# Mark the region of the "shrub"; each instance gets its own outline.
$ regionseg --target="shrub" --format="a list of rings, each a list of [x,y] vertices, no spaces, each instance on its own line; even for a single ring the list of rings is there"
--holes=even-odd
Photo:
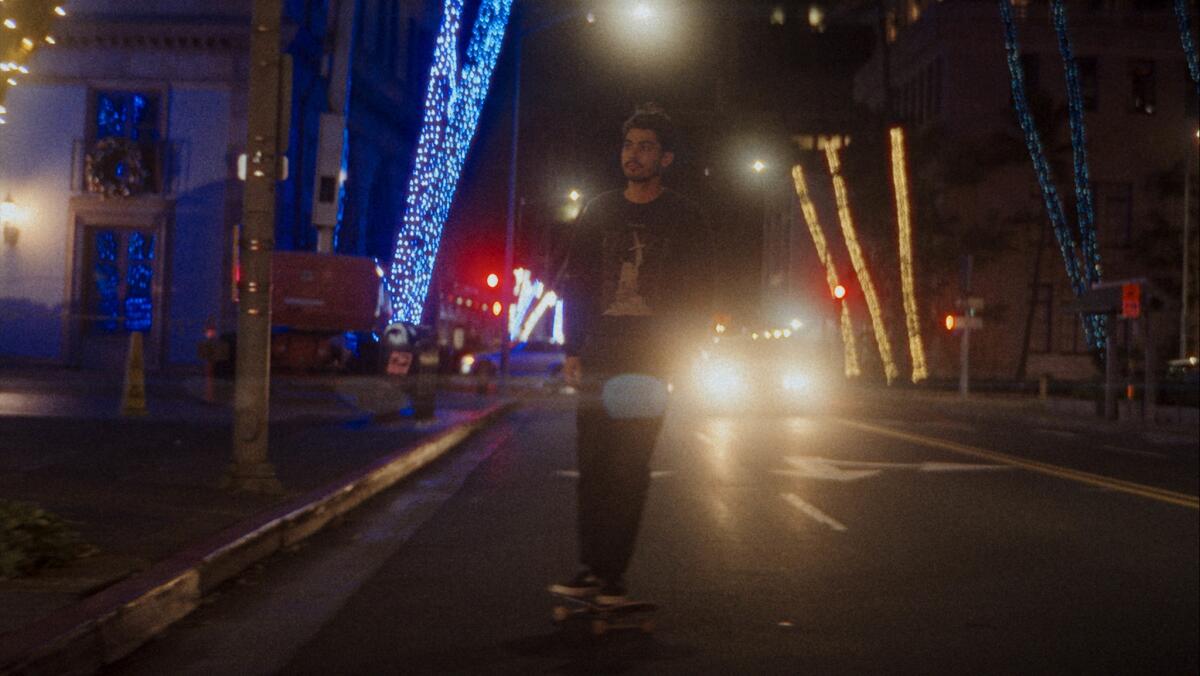
[[[89,549],[82,541],[78,532],[73,529],[65,519],[31,504],[0,499],[0,580],[28,575],[44,568],[63,565],[87,553]]]

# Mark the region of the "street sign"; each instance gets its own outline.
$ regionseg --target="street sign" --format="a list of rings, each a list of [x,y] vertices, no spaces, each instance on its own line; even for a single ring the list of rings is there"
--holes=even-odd
[[[1139,317],[1141,313],[1141,285],[1137,283],[1124,283],[1121,288],[1121,318],[1134,319]]]

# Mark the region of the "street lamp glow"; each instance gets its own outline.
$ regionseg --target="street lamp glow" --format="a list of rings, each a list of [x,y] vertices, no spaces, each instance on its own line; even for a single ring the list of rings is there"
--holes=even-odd
[[[757,173],[761,173],[766,169],[766,165],[762,160],[757,160],[751,165],[753,170]]]
[[[794,330],[799,330],[803,325],[802,321],[797,318],[793,318],[790,323],[791,328]]]
[[[578,190],[572,189],[568,194],[568,198],[573,202],[577,202],[581,199],[582,195]]]
[[[644,20],[648,20],[653,18],[655,13],[653,8],[646,3],[640,2],[635,5],[633,9],[633,14],[637,19]]]

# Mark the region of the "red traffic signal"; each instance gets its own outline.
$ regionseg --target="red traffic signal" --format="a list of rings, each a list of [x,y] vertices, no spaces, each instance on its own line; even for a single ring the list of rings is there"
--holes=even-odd
[[[499,284],[500,280],[498,274],[492,273],[487,276],[486,281],[488,287],[495,289]]]
[[[839,300],[843,300],[845,297],[847,292],[845,287],[843,285],[839,284],[834,287],[833,291],[833,295],[835,299]]]
[[[953,331],[956,326],[956,319],[955,315],[949,314],[945,318],[945,326],[948,331]]]

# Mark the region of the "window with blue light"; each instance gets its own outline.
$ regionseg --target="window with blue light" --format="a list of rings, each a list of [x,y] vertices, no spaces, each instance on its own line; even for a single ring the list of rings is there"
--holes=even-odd
[[[160,97],[157,93],[111,90],[97,90],[93,92],[92,104],[93,116],[90,122],[90,136],[89,145],[101,140],[110,138],[127,139],[136,143],[141,152],[143,169],[147,172],[144,189],[154,193],[159,191],[159,143],[162,138],[160,127]],[[124,168],[118,165],[116,171],[120,176]]]
[[[153,327],[154,304],[153,300],[156,236],[150,232],[109,228],[89,230],[92,265],[92,283],[88,295],[88,315],[94,333],[112,334],[136,331],[149,332]]]

